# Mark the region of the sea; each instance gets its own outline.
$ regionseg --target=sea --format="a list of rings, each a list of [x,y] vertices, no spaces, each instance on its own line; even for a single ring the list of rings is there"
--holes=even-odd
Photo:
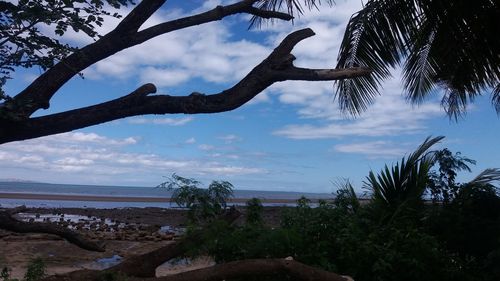
[[[60,184],[29,182],[5,181],[0,181],[0,208],[9,208],[22,205],[29,207],[62,208],[118,208],[137,207],[141,208],[148,207],[177,208],[178,206],[172,202],[139,202],[130,202],[98,201],[53,200],[15,199],[2,198],[1,193],[32,194],[55,195],[95,196],[104,198],[108,197],[161,198],[170,198],[172,192],[164,188],[152,187],[124,186],[74,185],[76,184]],[[272,191],[244,190],[234,190],[234,198],[256,198],[270,200],[284,200],[293,201],[298,199],[303,196],[309,199],[332,199],[334,195],[325,193],[315,193]],[[264,203],[264,206],[292,206],[296,204],[292,203],[270,203]]]

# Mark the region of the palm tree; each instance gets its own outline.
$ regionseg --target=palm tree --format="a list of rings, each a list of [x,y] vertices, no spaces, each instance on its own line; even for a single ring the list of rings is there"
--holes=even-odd
[[[467,104],[486,91],[491,90],[491,98],[496,111],[500,115],[500,41],[497,36],[500,32],[500,0],[367,0],[363,8],[352,16],[347,26],[338,57],[338,68],[357,66],[365,66],[372,69],[372,75],[338,81],[336,95],[342,110],[357,115],[364,111],[377,95],[380,84],[391,76],[391,70],[402,66],[404,91],[409,102],[419,105],[438,88],[444,89],[442,104],[450,117],[458,118],[466,109]],[[291,15],[303,13],[305,7],[311,9],[323,3],[331,5],[336,1],[304,0],[259,0],[260,8],[268,10],[287,10]],[[252,24],[260,24],[262,17],[252,19]]]
[[[371,170],[364,185],[373,193],[373,203],[382,210],[391,216],[401,210],[407,207],[411,208],[415,207],[422,202],[422,196],[427,187],[429,170],[435,162],[434,153],[428,153],[428,150],[435,144],[445,138],[441,136],[433,138],[428,137],[413,153],[409,154],[407,158],[403,157],[400,163],[396,163],[391,169],[386,165],[384,169],[377,175]]]
[[[497,36],[500,32],[500,1],[496,0],[405,0],[368,0],[362,9],[351,17],[346,30],[338,57],[338,68],[357,65],[370,67],[373,71],[371,76],[347,80],[339,82],[336,95],[343,110],[357,114],[367,108],[377,94],[380,83],[391,76],[391,69],[402,65],[405,94],[410,102],[418,104],[425,100],[439,86],[446,91],[441,102],[449,116],[456,118],[466,110],[466,105],[485,90],[492,89],[492,103],[500,115],[500,41]]]

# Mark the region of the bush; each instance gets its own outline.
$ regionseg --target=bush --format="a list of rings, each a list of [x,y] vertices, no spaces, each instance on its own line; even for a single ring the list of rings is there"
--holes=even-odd
[[[233,185],[226,181],[213,181],[207,189],[200,188],[201,182],[191,178],[186,178],[173,174],[167,181],[157,186],[158,187],[173,191],[172,199],[178,206],[190,209],[189,210],[189,218],[193,223],[210,220],[221,214],[227,207],[227,202],[233,195]]]
[[[42,259],[40,258],[36,258],[31,261],[28,265],[27,270],[24,276],[23,281],[37,281],[43,279],[46,275],[46,266]],[[18,281],[18,279],[11,278],[10,275],[10,270],[6,267],[4,267],[0,273],[0,277],[2,281]]]

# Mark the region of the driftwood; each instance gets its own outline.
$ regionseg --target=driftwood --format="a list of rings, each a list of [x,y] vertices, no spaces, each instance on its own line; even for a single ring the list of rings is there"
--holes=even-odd
[[[15,208],[2,211],[0,211],[0,228],[10,231],[21,233],[40,233],[53,234],[63,238],[69,242],[85,250],[103,252],[104,248],[100,245],[92,241],[86,239],[78,233],[65,227],[54,224],[48,223],[29,222],[29,223],[20,221],[14,218],[13,215],[26,210],[25,206]]]

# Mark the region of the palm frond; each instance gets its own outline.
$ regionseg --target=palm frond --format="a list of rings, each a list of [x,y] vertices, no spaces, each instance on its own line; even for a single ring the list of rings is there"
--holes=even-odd
[[[435,61],[429,57],[432,48],[435,35],[435,33],[432,29],[430,32],[423,32],[425,37],[418,39],[412,47],[404,66],[403,75],[404,88],[406,89],[406,96],[409,101],[416,104],[421,104],[426,98],[428,94],[434,87],[434,77],[436,76],[435,65]],[[432,24],[428,23],[423,26],[423,28],[432,28]]]
[[[474,179],[467,183],[467,185],[486,185],[491,184],[494,182],[500,182],[500,168],[489,168],[487,169],[486,169],[477,176]]]
[[[500,114],[500,83],[498,83],[494,89],[492,93],[492,98],[491,96],[492,103],[495,108],[496,111],[499,116]]]
[[[304,9],[303,5],[305,6],[310,10],[317,7],[322,4],[322,0],[301,0],[303,1],[295,0],[261,0],[256,3],[256,7],[262,10],[269,11],[278,11],[287,13],[293,17],[297,14],[300,15],[304,13]],[[260,27],[265,19],[257,16],[253,16],[250,23],[250,27]],[[332,5],[336,2],[333,0],[325,0],[324,2],[328,5]],[[268,19],[272,22],[274,19]]]
[[[428,172],[434,162],[433,154],[428,152],[431,147],[444,138],[443,136],[432,138],[428,137],[414,152],[403,158],[391,168],[386,165],[382,171],[377,175],[371,170],[364,185],[372,190],[374,202],[383,206],[389,210],[393,211],[399,208],[402,204],[406,204],[410,205],[420,201],[422,195],[425,190],[428,178]]]
[[[441,105],[444,109],[449,117],[454,118],[456,122],[460,116],[461,117],[465,115],[467,110],[467,105],[470,101],[466,92],[460,91],[455,89],[455,90],[448,88],[445,93],[441,101]]]
[[[464,113],[467,105],[485,90],[497,87],[500,82],[500,57],[498,53],[500,45],[497,35],[500,31],[498,20],[500,16],[500,1],[482,0],[473,1],[463,0],[448,1],[432,0],[395,1],[383,0],[368,0],[364,8],[353,16],[348,24],[339,53],[338,67],[348,67],[354,65],[366,66],[372,69],[372,78],[363,77],[339,82],[336,95],[342,108],[355,114],[365,109],[378,92],[378,86],[390,76],[390,71],[404,61],[404,71],[403,82],[407,98],[411,103],[420,104],[436,86],[444,86],[446,94],[442,104],[450,117],[457,117]],[[497,89],[492,100],[495,107],[500,113],[500,95]]]
[[[342,110],[356,115],[365,110],[373,101],[378,94],[378,88],[381,82],[391,77],[391,69],[399,64],[406,47],[404,43],[408,40],[408,35],[414,32],[408,29],[416,28],[406,21],[414,18],[413,11],[409,9],[401,9],[398,5],[411,5],[392,1],[374,0],[368,2],[364,8],[352,16],[347,26],[341,45],[338,58],[337,68],[344,68],[356,66],[369,66],[373,71],[371,75],[337,82],[337,89],[335,95]],[[400,13],[408,10],[410,14]]]

